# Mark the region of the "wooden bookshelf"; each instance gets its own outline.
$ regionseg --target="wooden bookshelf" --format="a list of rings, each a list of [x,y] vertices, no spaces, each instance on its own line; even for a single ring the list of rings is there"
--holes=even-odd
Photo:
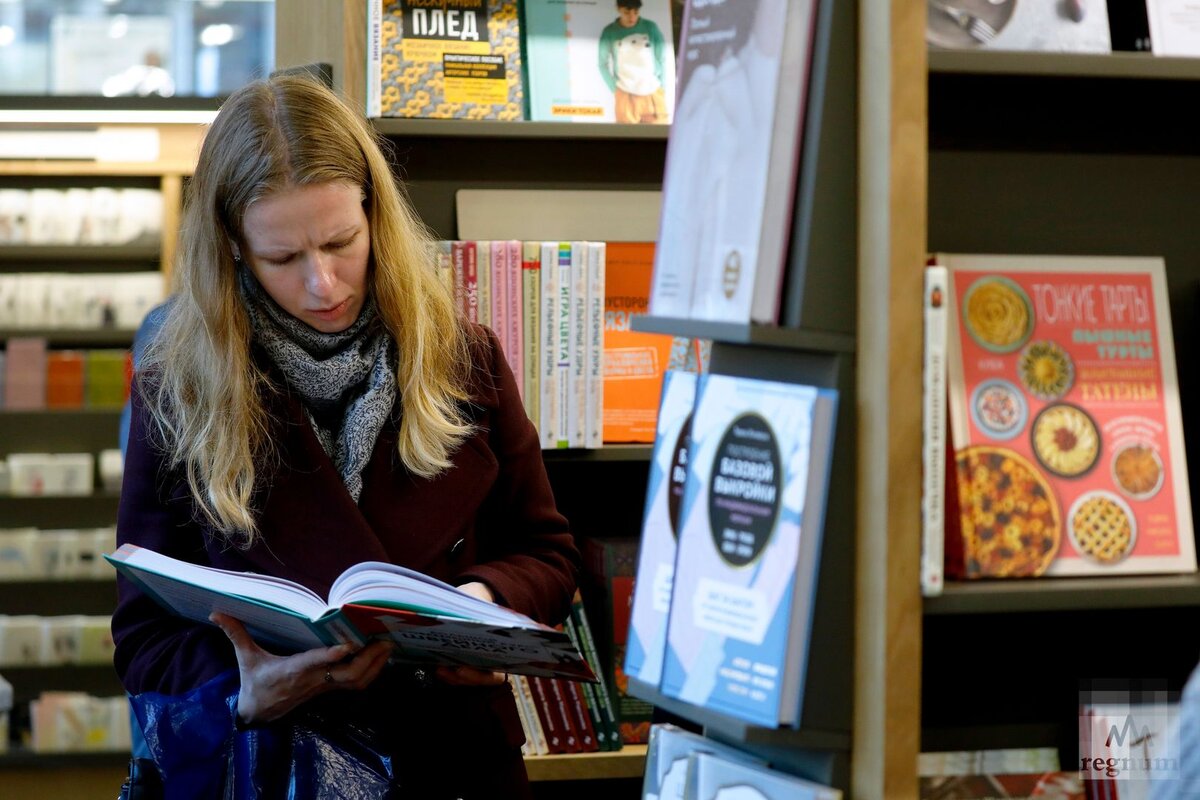
[[[140,265],[152,262],[157,264],[160,254],[160,245],[156,242],[146,244],[104,245],[0,245],[0,262],[6,265],[38,263],[45,270],[47,264],[54,262],[63,262],[63,266],[71,267],[80,262],[105,262],[105,267],[111,269],[112,262],[124,262]],[[56,265],[53,269],[61,268]]]
[[[45,338],[50,347],[95,347],[99,348],[128,347],[132,344],[135,331],[126,329],[103,329],[27,328],[0,328],[0,339],[23,337]]]
[[[1200,574],[1182,575],[1068,578],[946,583],[942,596],[924,598],[925,615],[1018,613],[1029,612],[1182,607],[1200,607]]]

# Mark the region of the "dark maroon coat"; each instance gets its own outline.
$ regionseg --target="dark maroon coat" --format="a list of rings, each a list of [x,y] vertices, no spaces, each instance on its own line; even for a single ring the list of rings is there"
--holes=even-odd
[[[363,491],[356,505],[311,428],[296,397],[283,394],[268,401],[280,422],[272,435],[280,456],[255,497],[261,540],[247,551],[228,546],[199,520],[181,471],[167,469],[161,452],[147,440],[147,409],[135,390],[118,523],[118,543],[134,543],[175,557],[225,569],[269,573],[302,583],[323,596],[343,569],[367,559],[394,562],[455,584],[481,580],[493,590],[498,602],[548,624],[565,618],[576,583],[579,557],[564,517],[557,512],[535,429],[525,415],[514,378],[493,333],[488,332],[474,347],[471,415],[479,429],[453,456],[453,467],[432,481],[414,476],[401,465],[396,451],[399,405],[381,433],[363,476]],[[236,664],[231,645],[216,627],[183,621],[168,614],[126,580],[119,580],[119,604],[113,618],[117,670],[128,692],[156,691],[180,695]],[[506,739],[510,745],[522,742],[520,723],[507,685],[489,689],[419,688],[387,673],[367,694],[343,692],[343,704],[372,696],[368,706],[395,719],[431,715],[455,721],[447,735]]]

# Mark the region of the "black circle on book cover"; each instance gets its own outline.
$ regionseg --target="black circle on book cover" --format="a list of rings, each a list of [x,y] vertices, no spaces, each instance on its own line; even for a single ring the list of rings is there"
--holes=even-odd
[[[778,519],[782,492],[781,459],[778,443],[771,427],[765,418],[756,413],[746,413],[735,419],[723,434],[714,457],[710,479],[708,505],[710,528],[714,546],[723,560],[736,568],[756,562],[769,541]]]
[[[689,413],[682,425],[674,446],[668,483],[668,491],[667,500],[671,531],[674,538],[678,541],[678,533],[679,515],[685,489],[687,473],[688,453],[692,417]]]

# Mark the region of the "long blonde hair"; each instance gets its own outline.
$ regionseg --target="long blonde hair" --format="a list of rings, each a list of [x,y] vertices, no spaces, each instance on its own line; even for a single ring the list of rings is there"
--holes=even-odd
[[[230,542],[249,547],[259,535],[251,503],[257,479],[273,458],[270,418],[264,402],[272,384],[250,355],[251,327],[237,290],[235,245],[243,249],[243,218],[251,203],[280,189],[338,181],[360,186],[364,190],[372,257],[368,280],[380,317],[398,347],[397,389],[401,405],[398,451],[403,465],[418,476],[433,477],[449,467],[451,454],[473,430],[461,404],[468,399],[471,333],[436,274],[433,240],[402,194],[369,124],[333,93],[307,77],[262,79],[237,91],[223,105],[206,136],[188,190],[174,269],[174,301],[140,365],[139,380],[154,424],[152,429],[173,468],[182,468],[199,512]]]

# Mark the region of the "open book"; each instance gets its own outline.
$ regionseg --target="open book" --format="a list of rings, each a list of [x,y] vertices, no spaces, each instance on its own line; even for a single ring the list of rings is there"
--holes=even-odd
[[[105,558],[123,575],[168,610],[184,618],[207,623],[211,612],[219,611],[242,621],[256,640],[297,651],[351,642],[362,644],[377,637],[392,640],[397,661],[461,665],[521,674],[591,681],[596,680],[587,663],[565,632],[543,625],[519,613],[469,595],[448,584],[404,567],[380,562],[363,562],[350,567],[333,583],[327,600],[298,583],[269,575],[222,570],[182,561],[127,543]]]

